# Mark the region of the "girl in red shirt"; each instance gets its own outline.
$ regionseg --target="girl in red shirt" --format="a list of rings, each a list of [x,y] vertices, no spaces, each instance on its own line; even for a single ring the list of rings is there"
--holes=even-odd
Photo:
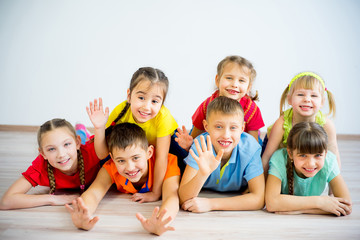
[[[91,184],[95,178],[100,168],[99,160],[94,149],[94,143],[91,141],[82,146],[80,137],[76,135],[75,129],[70,123],[63,119],[54,119],[46,122],[40,128],[37,136],[39,148],[39,154],[30,167],[26,171],[22,173],[22,176],[11,185],[2,198],[0,204],[0,209],[9,209],[26,208],[47,205],[63,205],[70,202],[78,197],[78,194],[68,195],[54,195],[55,189],[78,189],[83,191],[85,187]],[[36,187],[37,185],[50,187],[50,194],[44,194],[32,195],[27,193],[32,187]]]

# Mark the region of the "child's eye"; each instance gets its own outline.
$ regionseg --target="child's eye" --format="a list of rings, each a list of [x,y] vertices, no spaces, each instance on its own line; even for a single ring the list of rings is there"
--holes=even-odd
[[[239,128],[237,126],[233,126],[232,128],[231,126],[231,130],[235,130]]]
[[[231,80],[232,80],[232,77],[226,77],[226,79]]]
[[[299,154],[298,156],[302,158],[306,158],[306,154]]]
[[[239,82],[243,83],[246,82],[244,79],[240,79]]]
[[[318,158],[322,157],[324,155],[321,153],[317,154],[316,153],[315,157]]]
[[[65,143],[64,146],[67,147],[71,145],[71,143]]]
[[[125,160],[118,160],[116,161],[120,164],[124,164],[125,162]]]
[[[145,98],[141,96],[137,97],[141,100],[144,100]]]
[[[298,93],[297,96],[304,96],[304,94],[300,93]]]
[[[160,101],[155,100],[151,101],[155,104],[156,104]]]
[[[222,128],[222,127],[218,125],[219,126],[215,126],[215,128],[219,129]]]
[[[317,95],[311,95],[311,97],[315,97],[315,98],[319,96]]]
[[[134,158],[133,156],[133,161],[136,161],[140,159],[138,158],[140,157],[136,156]]]
[[[51,152],[55,151],[55,148],[48,148],[47,151]]]

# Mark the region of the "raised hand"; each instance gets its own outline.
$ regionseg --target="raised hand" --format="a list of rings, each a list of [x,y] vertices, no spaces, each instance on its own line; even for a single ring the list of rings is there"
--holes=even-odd
[[[134,193],[131,198],[132,201],[141,203],[150,202],[158,201],[159,200],[161,195],[156,195],[155,193],[151,192],[148,192],[144,193]]]
[[[81,229],[88,230],[92,229],[99,219],[97,216],[93,218],[91,218],[91,216],[81,197],[80,197],[75,200],[73,200],[72,205],[73,206],[71,206],[67,204],[65,206],[68,211],[71,215],[72,219],[73,222],[76,227]]]
[[[89,105],[89,107],[86,107],[86,110],[91,121],[94,126],[94,128],[98,129],[101,128],[105,128],[109,115],[109,109],[107,106],[105,109],[105,113],[103,107],[102,98],[99,98],[99,104],[97,100],[98,99],[94,99],[94,102],[90,102]]]
[[[191,148],[190,153],[197,163],[199,167],[199,172],[200,172],[205,175],[209,175],[211,173],[217,168],[221,161],[222,155],[223,157],[224,150],[222,149],[219,151],[216,157],[214,156],[213,151],[211,140],[209,134],[207,137],[207,146],[206,144],[204,136],[200,135],[201,147],[197,139],[194,140],[195,146],[198,153],[198,157]]]
[[[335,214],[337,216],[345,216],[350,214],[352,210],[352,205],[348,200],[341,198],[326,196],[322,196],[321,199],[321,203],[319,208],[323,210],[324,211]]]
[[[193,139],[191,135],[190,136],[185,127],[186,126],[182,126],[182,129],[178,128],[177,129],[175,141],[179,144],[179,146],[183,148],[184,150],[189,151],[190,148],[193,142]]]
[[[145,218],[141,213],[137,213],[136,216],[137,218],[141,223],[144,229],[151,233],[153,233],[160,236],[161,235],[165,232],[168,231],[174,231],[175,229],[174,227],[168,226],[167,225],[172,221],[172,217],[170,216],[164,219],[164,217],[167,211],[168,210],[164,209],[159,213],[159,207],[155,207],[153,211],[152,216],[148,219]]]
[[[195,197],[184,202],[181,207],[183,210],[192,212],[197,213],[199,213],[211,211],[211,206],[210,202],[211,200],[207,198],[203,198]]]

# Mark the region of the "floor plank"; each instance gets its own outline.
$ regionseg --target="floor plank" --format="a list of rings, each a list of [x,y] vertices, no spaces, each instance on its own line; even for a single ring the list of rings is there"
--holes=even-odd
[[[342,174],[349,187],[353,202],[353,213],[349,216],[341,217],[310,215],[298,215],[292,216],[271,214],[264,211],[220,211],[198,214],[180,211],[173,224],[177,231],[165,233],[161,238],[172,239],[296,239],[360,239],[360,162],[360,140],[345,140],[339,139],[339,146],[342,162]],[[47,206],[28,209],[5,211],[0,211],[0,239],[121,239],[148,239],[159,238],[144,231],[134,215],[139,211],[146,216],[150,215],[154,207],[161,204],[159,202],[142,204],[130,202],[130,195],[118,193],[112,189],[104,198],[96,212],[100,220],[92,231],[80,231],[73,226],[69,215],[63,206]],[[0,196],[12,184],[29,165],[37,154],[36,134],[32,132],[22,132],[0,131]],[[200,196],[213,197],[225,196],[214,192],[204,191]],[[32,190],[32,194],[47,191],[46,188],[40,187]]]

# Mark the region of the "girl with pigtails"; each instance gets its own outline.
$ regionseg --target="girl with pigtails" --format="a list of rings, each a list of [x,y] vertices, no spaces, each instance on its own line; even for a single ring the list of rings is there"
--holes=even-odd
[[[316,123],[312,122],[302,122],[295,125],[290,132],[287,140],[287,148],[277,150],[271,157],[265,194],[266,207],[269,212],[273,212],[285,214],[299,214],[303,213],[314,214],[333,214],[337,216],[345,216],[351,214],[352,208],[350,194],[345,182],[340,173],[335,155],[328,150],[328,137],[323,127]],[[328,185],[334,195],[328,196]]]
[[[333,122],[328,117],[330,114],[335,115],[336,110],[334,96],[325,86],[324,80],[318,75],[312,72],[302,72],[294,77],[284,91],[281,97],[280,108],[280,116],[273,125],[268,128],[267,135],[264,140],[263,146],[262,161],[265,173],[266,173],[269,167],[269,159],[276,150],[280,148],[286,148],[288,136],[290,131],[293,126],[300,122],[316,122],[324,128],[328,136],[329,141],[328,146],[329,150],[335,154],[339,167],[341,167],[341,163],[338,148],[336,136],[336,130]],[[329,113],[328,116],[319,110],[324,106],[327,94]],[[286,101],[291,107],[284,112]]]
[[[79,196],[78,194],[67,195],[61,194],[55,194],[55,189],[73,189],[82,191],[93,182],[100,168],[100,164],[94,149],[94,144],[91,140],[84,145],[81,145],[80,137],[76,135],[74,127],[64,119],[53,119],[44,123],[38,131],[37,137],[39,149],[39,154],[30,167],[23,173],[21,177],[12,184],[2,197],[0,204],[0,210],[26,208],[48,205],[63,205],[71,202]],[[33,187],[37,185],[50,187],[50,194],[40,194],[34,195],[26,193]]]
[[[171,137],[178,126],[175,120],[168,109],[163,105],[167,94],[169,84],[168,79],[161,70],[150,67],[141,67],[133,75],[131,79],[129,88],[127,91],[127,100],[118,105],[110,114],[106,126],[105,132],[102,125],[101,127],[94,126],[95,133],[104,134],[108,136],[114,126],[123,122],[133,123],[141,127],[145,132],[149,144],[155,146],[156,150],[155,154],[156,158],[155,162],[154,183],[152,191],[144,193],[135,193],[132,197],[132,201],[143,202],[150,202],[159,200],[162,192],[162,185],[167,167],[167,161],[171,139]],[[97,156],[102,159],[106,158],[109,154],[108,148],[101,152],[97,149],[104,149],[95,145]],[[96,99],[94,103],[90,103],[90,109],[93,105],[98,103]]]

